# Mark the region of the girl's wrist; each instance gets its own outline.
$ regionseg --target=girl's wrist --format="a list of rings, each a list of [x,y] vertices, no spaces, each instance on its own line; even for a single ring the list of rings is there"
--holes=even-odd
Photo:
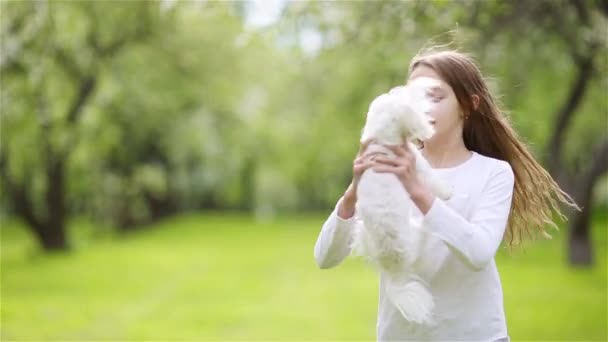
[[[344,197],[338,209],[337,214],[341,219],[347,220],[353,217],[355,212],[355,203],[350,201],[345,198]]]
[[[351,218],[354,214],[356,202],[356,194],[355,185],[351,183],[348,188],[345,192],[342,199],[340,207],[338,209],[338,216],[343,219],[347,219]]]
[[[353,207],[356,201],[356,191],[355,186],[352,182],[343,195],[343,202],[346,202],[346,204]]]
[[[417,206],[422,213],[425,214],[429,211],[431,207],[435,197],[431,191],[426,187],[421,184],[415,186],[409,191],[408,191],[412,200]]]

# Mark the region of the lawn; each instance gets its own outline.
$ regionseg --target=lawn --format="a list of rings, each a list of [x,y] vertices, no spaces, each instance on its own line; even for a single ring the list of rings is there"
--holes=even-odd
[[[374,340],[377,293],[377,276],[359,260],[348,260],[337,268],[319,271],[311,254],[324,216],[283,217],[272,222],[259,222],[242,215],[199,214],[181,216],[164,221],[144,232],[135,233],[120,239],[108,234],[92,239],[95,229],[82,221],[74,221],[71,227],[77,249],[68,254],[46,256],[39,253],[29,234],[14,220],[2,220],[1,241],[1,341],[20,340],[318,340]],[[504,287],[508,323],[512,340],[559,340],[604,341],[608,340],[607,325],[606,217],[596,217],[593,228],[596,265],[589,269],[574,269],[567,266],[564,233],[549,241],[540,241],[525,251],[511,254],[501,249],[497,261]]]

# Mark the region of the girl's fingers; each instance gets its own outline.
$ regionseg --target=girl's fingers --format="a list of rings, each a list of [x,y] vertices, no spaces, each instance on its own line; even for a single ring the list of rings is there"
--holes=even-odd
[[[394,173],[398,172],[398,168],[392,166],[382,165],[378,165],[374,167],[373,166],[373,170],[378,173]]]
[[[383,145],[388,148],[399,157],[402,157],[406,155],[408,151],[406,149],[399,145]]]
[[[373,160],[373,154],[368,155],[364,154],[364,155],[359,156],[355,159],[354,164],[360,164],[367,161],[372,160]]]
[[[374,160],[376,159],[378,155],[383,155],[383,153],[379,152],[365,152],[367,153],[362,153],[364,154],[360,156],[356,159],[365,160]]]
[[[399,158],[400,159],[408,162],[409,163],[415,163],[415,155],[411,150],[410,146],[407,143],[403,145],[384,145],[393,151]]]
[[[375,159],[377,156],[382,155],[386,155],[385,153],[377,151],[374,152],[372,151],[362,154],[364,155],[361,156],[367,159]]]
[[[364,170],[375,165],[375,163],[370,161],[366,161],[366,162],[361,163],[355,166],[354,169],[356,171]]]
[[[371,167],[375,166],[376,164],[372,162],[367,162],[358,165],[354,167],[354,171],[353,169],[355,175],[361,175],[363,172]]]
[[[378,163],[379,163],[391,166],[398,166],[401,164],[399,160],[395,158],[390,158],[382,156],[378,156],[373,159]]]
[[[358,152],[357,155],[361,155],[367,148],[369,144],[373,142],[373,139],[369,139],[365,141],[360,143],[360,147]]]

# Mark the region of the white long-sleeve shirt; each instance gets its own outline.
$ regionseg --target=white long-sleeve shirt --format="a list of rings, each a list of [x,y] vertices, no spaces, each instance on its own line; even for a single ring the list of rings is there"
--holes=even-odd
[[[494,258],[504,235],[511,207],[514,184],[514,175],[510,165],[506,162],[473,152],[468,160],[455,167],[434,169],[437,173],[454,187],[452,198],[445,201],[435,198],[429,211],[424,215],[417,211],[427,233],[420,263],[423,273],[429,281],[429,287],[435,298],[435,316],[438,324],[430,328],[406,321],[385,294],[384,285],[384,276],[380,273],[379,299],[377,328],[377,339],[381,341],[396,340],[437,341],[509,341],[503,305],[503,291]],[[323,269],[338,266],[350,253],[349,242],[351,241],[354,225],[363,224],[356,214],[350,219],[341,219],[336,212],[343,198],[339,199],[335,208],[324,224],[315,245],[314,254],[317,264]]]

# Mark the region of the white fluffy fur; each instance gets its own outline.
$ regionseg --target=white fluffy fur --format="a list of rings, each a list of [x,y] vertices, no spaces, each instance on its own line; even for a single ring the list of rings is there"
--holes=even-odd
[[[422,324],[433,324],[434,299],[427,286],[426,280],[421,278],[414,265],[422,247],[422,233],[419,220],[412,219],[415,205],[406,191],[395,175],[391,173],[377,173],[369,168],[361,177],[357,190],[357,214],[364,224],[357,228],[352,244],[354,254],[364,256],[380,271],[386,275],[386,292],[406,320]],[[406,85],[394,88],[388,93],[380,95],[371,103],[361,140],[373,139],[366,152],[375,151],[393,155],[383,144],[399,145],[407,142],[416,157],[416,172],[439,198],[446,199],[452,195],[450,189],[433,174],[433,170],[414,145],[409,141],[416,138],[424,140],[429,138],[435,133],[427,115],[433,104],[427,97],[428,88],[437,85],[437,81],[430,78],[418,78]]]

